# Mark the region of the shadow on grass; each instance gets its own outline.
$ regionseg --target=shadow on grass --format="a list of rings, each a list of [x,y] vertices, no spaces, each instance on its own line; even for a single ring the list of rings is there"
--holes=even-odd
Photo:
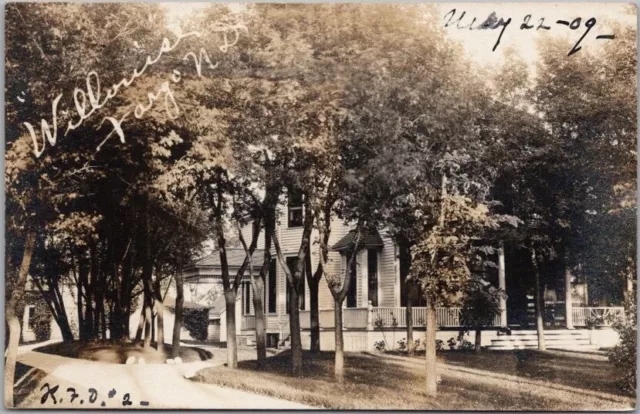
[[[16,371],[14,384],[21,381],[19,385],[14,388],[14,405],[17,407],[28,397],[37,391],[36,387],[41,379],[45,377],[46,373],[42,371],[23,364],[19,362],[16,365]]]
[[[144,358],[146,363],[165,363],[166,359],[172,358],[172,346],[169,344],[165,344],[163,353],[157,350],[157,343],[152,343],[152,346],[148,349],[136,344],[125,342],[105,340],[98,341],[78,341],[57,343],[47,345],[34,349],[34,351],[52,355],[57,355],[72,358],[116,364],[124,364],[129,357]],[[183,347],[180,347],[180,356],[184,362],[204,361],[212,358],[213,354],[209,351],[195,347]]]
[[[360,409],[467,410],[572,410],[583,406],[581,401],[568,400],[565,393],[549,395],[524,388],[511,389],[508,385],[509,380],[502,379],[483,380],[482,376],[444,376],[436,398],[427,397],[424,391],[425,377],[424,366],[421,361],[399,364],[386,356],[345,353],[345,378],[343,383],[337,382],[333,376],[334,352],[322,352],[318,354],[303,353],[302,375],[298,377],[291,374],[291,351],[286,351],[267,360],[261,369],[255,360],[238,362],[238,369],[234,370],[219,366],[199,371],[193,381],[228,387],[319,407],[341,410]],[[471,366],[463,362],[477,358],[477,353],[466,352],[455,355],[463,366]],[[601,408],[609,407],[608,402],[604,402]]]
[[[255,360],[239,362],[237,371],[220,366],[199,371],[194,380],[200,382],[244,390],[250,392],[324,408],[339,409],[431,409],[438,408],[435,400],[426,398],[421,392],[422,374],[409,368],[387,363],[376,357],[352,353],[345,353],[345,377],[342,383],[337,382],[334,376],[334,352],[322,352],[314,355],[307,351],[303,353],[303,365],[301,375],[296,377],[291,374],[291,351],[285,351],[275,356],[267,358],[263,366],[259,367]]]
[[[616,384],[617,376],[614,368],[608,360],[588,358],[578,355],[561,355],[529,349],[525,350],[505,351],[485,351],[478,353],[452,352],[444,352],[439,355],[441,360],[450,365],[476,369],[538,380],[547,381],[572,387],[627,396]]]
[[[384,383],[385,388],[401,388],[407,379],[416,376],[414,370],[390,364],[378,363],[377,358],[368,355],[352,353],[345,353],[345,382],[361,385],[378,386]],[[334,381],[334,352],[324,352],[314,354],[304,351],[303,358],[302,378],[308,378],[316,380]],[[237,368],[248,370],[273,374],[285,377],[295,378],[291,372],[291,351],[285,351],[277,355],[267,358],[263,366],[259,367],[256,360],[240,361]]]

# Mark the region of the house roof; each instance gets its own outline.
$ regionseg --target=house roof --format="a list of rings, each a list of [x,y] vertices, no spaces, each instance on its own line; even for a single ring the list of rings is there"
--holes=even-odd
[[[220,317],[221,313],[226,310],[226,304],[224,295],[220,295],[213,303],[213,307],[211,311],[211,316],[215,316]]]
[[[186,309],[211,309],[211,306],[203,305],[198,303],[185,300],[183,302],[183,308]],[[176,299],[175,297],[167,296],[164,300],[164,306],[168,308],[175,309]]]
[[[226,248],[227,256],[227,260],[229,267],[240,267],[245,260],[246,254],[244,248]],[[194,267],[221,267],[219,251],[215,251],[201,259],[194,264]],[[252,262],[254,267],[260,267],[263,262],[264,251],[260,249],[256,249],[252,256]]]
[[[384,244],[382,238],[376,229],[367,229],[362,231],[361,239],[359,243],[359,248],[382,248]],[[352,229],[349,233],[332,246],[332,250],[341,252],[353,249],[356,241],[356,231]]]

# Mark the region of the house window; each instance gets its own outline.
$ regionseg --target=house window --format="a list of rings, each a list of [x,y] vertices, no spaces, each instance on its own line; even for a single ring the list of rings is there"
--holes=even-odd
[[[368,249],[368,298],[371,302],[373,306],[378,306],[378,253],[376,249]]]
[[[306,279],[305,274],[305,269],[303,269],[300,282],[300,286],[298,290],[299,294],[298,298],[299,302],[299,310],[305,310],[305,283]],[[298,258],[293,256],[286,258],[286,263],[291,272],[293,273],[297,264]],[[285,274],[286,282],[286,307],[287,313],[289,313],[290,299],[290,287],[288,277],[287,279]]]
[[[33,332],[35,327],[36,317],[35,306],[27,306],[25,312],[25,318],[27,322],[26,329],[27,331],[32,332]]]
[[[268,277],[268,313],[276,313],[277,290],[276,277],[277,269],[276,264],[276,260],[272,258],[270,265]]]
[[[288,200],[288,227],[299,227],[303,226],[303,196],[301,192],[295,191],[289,191]]]

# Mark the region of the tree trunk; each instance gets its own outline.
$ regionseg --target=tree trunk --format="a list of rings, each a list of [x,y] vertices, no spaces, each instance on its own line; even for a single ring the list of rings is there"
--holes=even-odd
[[[165,341],[164,332],[164,307],[161,292],[159,277],[160,276],[156,275],[156,280],[154,284],[155,309],[157,316],[157,351],[163,354],[164,350]]]
[[[20,324],[17,314],[17,308],[18,300],[23,297],[27,278],[29,271],[35,243],[36,235],[34,231],[29,231],[26,236],[23,256],[17,279],[16,284],[6,304],[6,319],[9,331],[9,337],[8,346],[6,352],[4,377],[5,383],[4,390],[4,395],[5,407],[14,408],[14,385],[17,354],[21,331]]]
[[[87,284],[85,287],[85,321],[87,334],[89,339],[94,340],[96,336],[97,332],[94,328],[94,304],[93,306],[95,286],[98,280],[97,276],[98,268],[95,245],[92,243],[89,249],[89,265],[90,267],[88,276],[86,280]]]
[[[572,280],[571,270],[568,265],[565,264],[565,318],[565,324],[567,329],[574,329],[573,323],[572,302],[572,287],[571,278]]]
[[[49,309],[53,317],[60,329],[62,337],[64,342],[69,342],[74,340],[74,336],[70,326],[62,298],[57,281],[54,283],[49,291],[45,291],[36,277],[33,281]]]
[[[410,281],[404,281],[408,289],[406,312],[406,328],[407,330],[406,335],[407,335],[406,339],[407,343],[406,343],[408,355],[413,355],[414,351],[413,328],[414,322],[412,316],[412,306],[414,297],[415,288],[414,290],[415,284]]]
[[[532,261],[534,273],[535,281],[535,293],[534,291],[535,299],[536,326],[538,341],[538,349],[545,352],[546,348],[544,333],[544,326],[543,315],[544,307],[541,294],[540,275],[539,269],[537,261],[535,249],[532,249]]]
[[[319,285],[320,279],[312,278],[307,282],[309,283],[310,299],[310,352],[316,354],[320,352],[320,335],[319,312]]]
[[[477,328],[475,331],[475,349],[474,347],[475,352],[480,352],[481,350],[481,332],[482,332],[480,328]]]
[[[289,320],[291,344],[292,360],[292,375],[300,375],[302,372],[302,351],[299,314],[299,295],[296,289],[290,287],[290,309]]]
[[[437,328],[436,323],[436,311],[435,304],[429,300],[427,304],[426,313],[425,360],[426,358],[426,387],[425,391],[428,396],[435,397],[437,393],[437,381],[436,358],[436,334]]]
[[[232,288],[224,292],[226,308],[227,352],[227,367],[233,369],[237,368],[237,348],[236,325],[236,300],[237,294]]]
[[[335,327],[335,350],[334,375],[336,380],[341,383],[344,381],[344,346],[343,335],[342,312],[342,301],[338,300],[334,300],[334,315],[335,319],[334,323]]]
[[[262,368],[266,355],[266,329],[265,306],[265,293],[257,294],[258,288],[254,285],[254,307],[256,322],[256,343],[258,366]],[[264,247],[263,264],[258,276],[263,292],[265,289],[265,281],[270,271],[271,265],[271,258],[272,230],[275,225],[275,216],[273,212],[273,206],[269,205],[265,208],[266,210],[264,221],[265,225],[264,240]],[[256,300],[257,296],[261,298],[261,303],[257,305]]]
[[[266,358],[266,328],[264,306],[264,280],[260,276],[254,278],[253,289],[253,300],[255,320],[256,341],[257,357],[258,365],[262,367]]]
[[[96,310],[94,320],[94,332],[97,338],[102,339],[106,339],[105,311],[104,302],[104,293],[106,290],[105,284],[106,274],[103,272],[98,272],[98,287],[95,292]]]
[[[104,299],[102,299],[101,302],[100,323],[101,337],[102,339],[106,339],[108,338],[107,331],[107,325],[105,308],[104,303]]]
[[[81,268],[79,271],[79,277],[77,281],[76,285],[77,305],[76,303],[78,321],[79,339],[82,340],[86,340],[86,323],[83,316],[82,290],[82,284],[81,282],[83,270]]]
[[[143,345],[144,349],[149,349],[151,346],[152,332],[151,327],[153,322],[152,319],[152,305],[151,298],[147,298],[147,295],[145,291],[145,301],[144,299],[145,304],[144,309],[145,317],[145,321],[144,328],[145,326],[144,339],[144,343]]]
[[[153,307],[156,305],[152,305],[151,310],[151,340],[152,344],[155,340],[156,342],[156,327],[155,329],[156,323],[156,315],[154,312],[155,308]]]
[[[138,327],[137,328],[136,335],[134,340],[134,344],[141,344],[143,336],[145,323],[145,319],[146,315],[144,307],[144,300],[143,303],[143,307],[140,314]]]
[[[502,291],[499,301],[500,313],[500,324],[503,328],[508,326],[507,316],[506,293],[506,277],[505,256],[505,252],[504,243],[500,241],[500,246],[498,250],[498,271],[499,287]]]
[[[184,299],[183,292],[183,283],[182,266],[179,265],[175,276],[176,286],[175,315],[172,342],[172,357],[175,358],[180,355],[180,336],[181,330]]]
[[[90,294],[89,293],[89,276],[91,272],[91,262],[81,255],[78,260],[77,300],[79,337],[82,340],[87,340],[92,338],[92,319],[89,318],[89,314],[92,307]],[[84,293],[85,300],[84,309],[82,303],[83,291]]]

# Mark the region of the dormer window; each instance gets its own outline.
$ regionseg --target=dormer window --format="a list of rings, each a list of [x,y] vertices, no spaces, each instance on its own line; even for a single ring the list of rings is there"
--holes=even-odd
[[[303,227],[303,196],[301,192],[293,191],[289,191],[288,196],[288,227]]]

